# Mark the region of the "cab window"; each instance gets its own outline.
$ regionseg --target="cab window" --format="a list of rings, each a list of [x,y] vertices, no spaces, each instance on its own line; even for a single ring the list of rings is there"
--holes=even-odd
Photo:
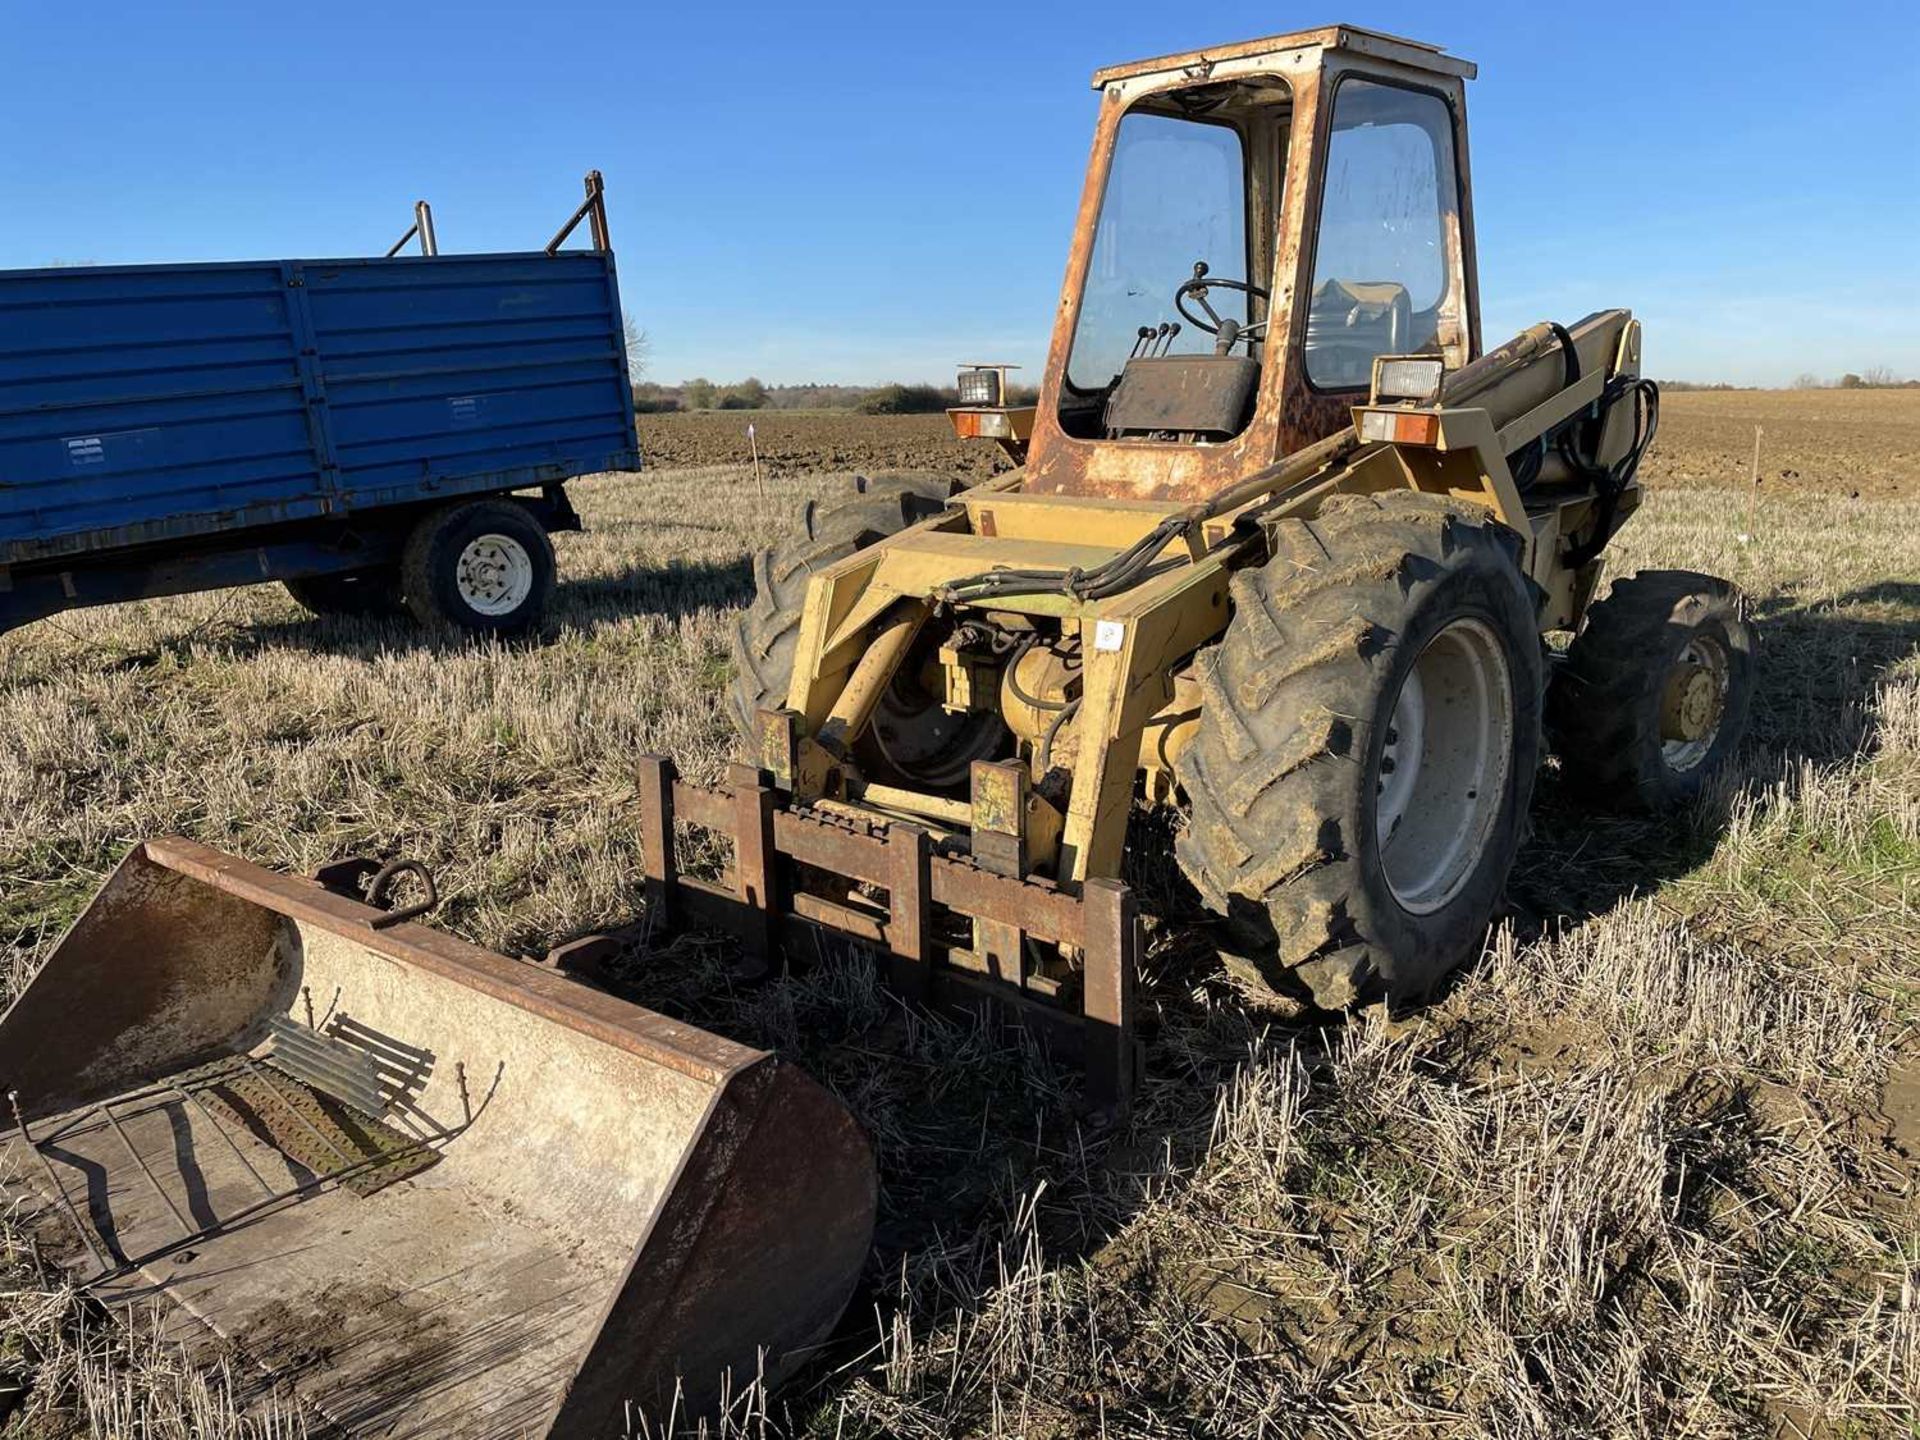
[[[1307,379],[1318,389],[1340,390],[1367,386],[1374,356],[1437,350],[1442,315],[1459,302],[1453,294],[1459,224],[1452,118],[1447,104],[1437,95],[1350,76],[1336,86],[1323,198],[1318,228],[1305,351]]]

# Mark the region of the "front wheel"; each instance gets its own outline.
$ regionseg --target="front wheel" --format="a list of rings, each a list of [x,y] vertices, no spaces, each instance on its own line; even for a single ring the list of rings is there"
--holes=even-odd
[[[513,634],[532,628],[544,613],[554,588],[556,567],[552,544],[543,526],[525,507],[507,500],[483,500],[450,507],[422,519],[407,541],[400,573],[408,610],[424,625],[454,627],[478,633]]]
[[[1383,996],[1397,1003],[1426,998],[1449,972],[1478,953],[1522,839],[1539,751],[1542,674],[1533,598],[1516,562],[1519,538],[1483,511],[1426,494],[1336,496],[1314,518],[1275,525],[1273,558],[1232,578],[1233,617],[1219,644],[1201,658],[1202,706],[1196,734],[1175,767],[1188,800],[1189,822],[1176,848],[1183,869],[1224,923],[1228,968],[1256,1000],[1306,992],[1329,1010]]]

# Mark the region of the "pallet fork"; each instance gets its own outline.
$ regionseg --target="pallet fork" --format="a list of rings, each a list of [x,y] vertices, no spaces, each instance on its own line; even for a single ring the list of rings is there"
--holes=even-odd
[[[731,932],[752,960],[767,961],[780,949],[803,955],[814,936],[849,938],[883,952],[888,982],[905,999],[944,1006],[983,1007],[1043,1037],[1053,1052],[1082,1064],[1087,1074],[1086,1106],[1094,1115],[1115,1119],[1130,1107],[1141,1063],[1134,996],[1144,934],[1131,889],[1115,879],[1090,879],[1077,896],[1028,870],[1026,774],[1019,765],[981,762],[972,766],[971,799],[931,816],[795,802],[791,791],[798,718],[787,710],[760,713],[761,764],[732,764],[720,789],[703,788],[679,779],[670,760],[653,755],[640,759],[640,809],[651,927],[691,920]],[[676,822],[726,839],[733,857],[718,881],[684,874],[677,859]],[[1031,959],[1041,950],[1075,955],[1078,981],[1064,988]],[[794,884],[798,866],[814,882],[832,876],[829,886]]]

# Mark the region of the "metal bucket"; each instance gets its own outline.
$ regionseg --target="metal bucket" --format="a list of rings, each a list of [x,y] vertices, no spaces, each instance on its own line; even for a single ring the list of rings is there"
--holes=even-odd
[[[870,1246],[877,1183],[867,1140],[841,1105],[791,1064],[417,924],[390,924],[381,910],[183,840],[137,845],[0,1022],[0,1080],[14,1095],[6,1175],[65,1234],[62,1262],[107,1304],[162,1300],[176,1338],[216,1342],[243,1374],[348,1434],[453,1437],[620,1434],[631,1413],[702,1415],[758,1377],[775,1382],[835,1325]]]

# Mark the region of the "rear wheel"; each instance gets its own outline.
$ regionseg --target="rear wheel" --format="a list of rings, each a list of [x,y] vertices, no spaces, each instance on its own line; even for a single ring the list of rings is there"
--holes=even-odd
[[[1483,511],[1411,492],[1334,498],[1315,519],[1281,522],[1269,563],[1233,577],[1234,619],[1202,664],[1203,701],[1198,730],[1176,767],[1189,804],[1189,822],[1176,847],[1182,868],[1226,923],[1228,967],[1257,998],[1309,993],[1322,1007],[1337,1008],[1382,995],[1396,1001],[1418,1000],[1480,947],[1520,843],[1539,754],[1541,669],[1534,600],[1516,562],[1519,539]]]
[[[450,626],[480,633],[515,634],[534,626],[543,614],[554,589],[556,566],[551,542],[542,524],[523,506],[504,500],[485,500],[449,507],[422,520],[408,539],[400,571],[406,606],[422,624]]]
[[[853,492],[829,501],[808,501],[796,534],[754,556],[755,598],[735,622],[732,640],[735,676],[731,697],[735,726],[752,747],[756,712],[786,705],[807,586],[813,574],[944,509],[956,486],[947,477],[921,474],[889,474],[855,479]],[[911,662],[883,697],[865,743],[874,753],[863,757],[873,769],[928,785],[964,777],[965,762],[1000,738],[998,717],[953,715],[917,683]]]
[[[316,616],[365,616],[391,613],[400,607],[400,587],[397,567],[384,566],[285,581],[284,587],[296,602]]]
[[[1683,571],[1644,571],[1616,582],[1607,598],[1593,605],[1551,686],[1547,719],[1566,782],[1578,793],[1608,807],[1656,812],[1692,800],[1729,761],[1745,731],[1755,677],[1755,640],[1740,591],[1724,579]]]

